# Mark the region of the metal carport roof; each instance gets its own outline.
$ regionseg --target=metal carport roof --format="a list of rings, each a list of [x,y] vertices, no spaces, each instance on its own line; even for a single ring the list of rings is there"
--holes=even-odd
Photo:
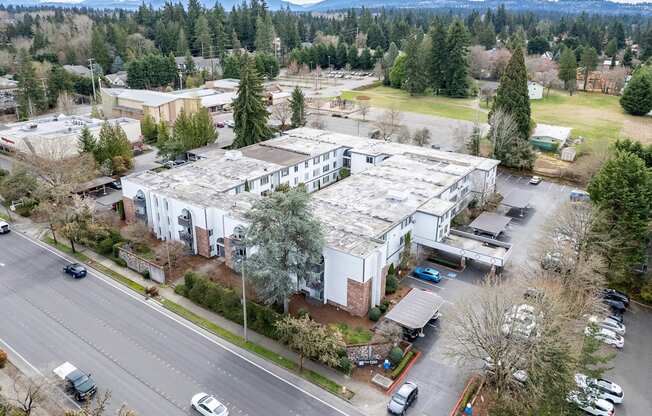
[[[516,191],[510,193],[506,196],[504,198],[501,202],[502,205],[512,208],[516,208],[523,209],[527,208],[532,197],[531,193],[525,192]]]
[[[480,231],[496,236],[505,230],[507,226],[511,220],[511,218],[505,216],[490,212],[484,212],[478,216],[469,226],[475,230]]]
[[[413,288],[402,300],[387,313],[386,318],[395,322],[404,327],[412,329],[419,329],[424,327],[433,316],[437,313],[444,301],[440,296],[432,292],[416,288]]]

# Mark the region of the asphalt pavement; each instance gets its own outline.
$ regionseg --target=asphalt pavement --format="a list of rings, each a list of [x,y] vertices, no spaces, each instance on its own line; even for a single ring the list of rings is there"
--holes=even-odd
[[[258,357],[230,345],[166,311],[154,301],[147,301],[103,276],[92,272],[84,279],[76,280],[63,274],[62,267],[67,261],[50,249],[14,232],[0,237],[0,336],[0,344],[24,365],[47,376],[52,376],[52,369],[66,361],[93,375],[100,391],[109,390],[112,394],[111,409],[117,409],[123,403],[141,415],[193,415],[189,402],[192,395],[204,391],[212,394],[229,407],[231,415],[356,415],[360,414],[347,403],[284,370],[263,361]]]

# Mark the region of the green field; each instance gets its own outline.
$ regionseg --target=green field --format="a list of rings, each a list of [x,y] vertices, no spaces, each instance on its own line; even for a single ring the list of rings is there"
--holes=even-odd
[[[620,138],[629,138],[652,144],[652,117],[636,117],[625,114],[618,103],[619,97],[593,93],[578,92],[572,96],[560,91],[552,91],[549,96],[541,100],[531,101],[532,115],[534,122],[571,127],[573,137],[583,136],[591,142],[598,141],[610,141]],[[402,111],[408,111],[462,120],[486,122],[487,108],[477,110],[480,106],[477,99],[457,99],[435,96],[412,97],[404,91],[382,86],[360,91],[344,91],[341,97],[352,100],[361,95],[368,96],[372,106],[388,108],[395,107]]]

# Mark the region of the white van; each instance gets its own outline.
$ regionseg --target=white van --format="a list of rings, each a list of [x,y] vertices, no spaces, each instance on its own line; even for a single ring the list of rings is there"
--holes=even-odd
[[[0,234],[5,234],[10,232],[9,224],[7,222],[0,220]]]

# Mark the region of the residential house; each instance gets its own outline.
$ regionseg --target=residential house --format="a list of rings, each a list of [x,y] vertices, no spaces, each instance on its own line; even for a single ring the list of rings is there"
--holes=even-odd
[[[528,95],[530,100],[536,100],[541,99],[543,98],[544,86],[536,82],[528,81]]]

